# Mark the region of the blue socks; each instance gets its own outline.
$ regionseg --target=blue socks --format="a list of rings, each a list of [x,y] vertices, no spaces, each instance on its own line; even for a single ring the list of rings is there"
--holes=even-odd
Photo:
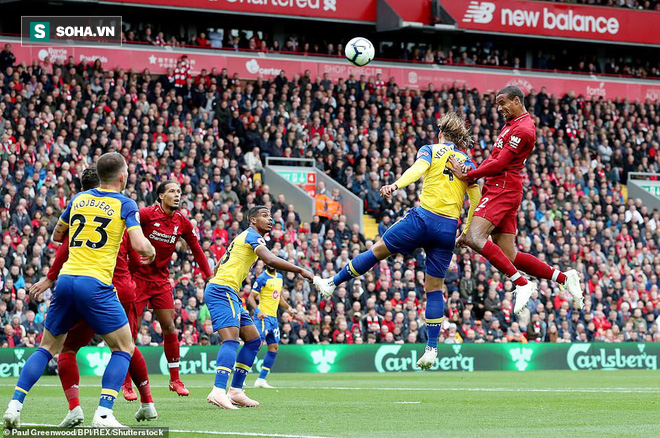
[[[337,274],[333,278],[334,285],[338,285],[351,279],[362,275],[368,271],[379,261],[375,255],[374,255],[372,250],[369,250],[360,254],[353,259]]]
[[[277,354],[276,352],[267,351],[267,352],[262,365],[262,369],[259,375],[260,380],[261,379],[266,379],[266,378],[270,371],[273,365],[276,358]]]
[[[239,346],[239,342],[235,340],[227,340],[222,343],[216,359],[216,374],[214,386],[224,390],[226,390],[228,379],[232,369],[236,361],[236,354]]]
[[[23,403],[27,394],[42,375],[47,364],[52,358],[52,354],[47,350],[40,347],[28,358],[20,374],[12,399]]]
[[[99,406],[100,407],[112,410],[116,398],[128,371],[131,360],[131,356],[129,353],[121,351],[114,351],[107,366],[102,378],[102,388]]]
[[[231,385],[232,388],[242,389],[246,377],[254,362],[262,342],[260,336],[254,339],[246,342],[237,357]]]
[[[427,325],[428,339],[427,346],[437,348],[438,339],[444,316],[444,297],[442,291],[432,291],[430,292],[426,292],[427,303],[426,304],[425,316]]]

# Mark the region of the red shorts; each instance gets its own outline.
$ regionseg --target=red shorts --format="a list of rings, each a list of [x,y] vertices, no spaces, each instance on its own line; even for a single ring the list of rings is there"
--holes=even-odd
[[[138,278],[134,278],[136,286],[136,298],[135,302],[138,315],[141,315],[147,305],[151,309],[174,309],[174,302],[173,289],[170,282],[166,280],[151,281]]]
[[[522,192],[503,190],[497,187],[489,186],[484,186],[484,190],[479,205],[474,212],[474,216],[481,217],[492,223],[495,227],[492,234],[517,234],[517,213],[522,201]]]
[[[88,345],[95,333],[91,327],[85,320],[81,319],[70,329],[65,340],[63,350],[71,350],[76,352],[81,348]],[[133,300],[129,301],[120,300],[123,307],[127,315],[133,339],[135,339],[137,335],[137,309]]]

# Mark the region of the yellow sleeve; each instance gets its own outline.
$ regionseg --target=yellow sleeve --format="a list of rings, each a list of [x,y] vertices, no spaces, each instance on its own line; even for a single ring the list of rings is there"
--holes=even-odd
[[[408,169],[404,173],[395,183],[399,189],[403,188],[418,180],[426,171],[430,167],[430,163],[423,159],[419,159]]]
[[[462,234],[466,233],[471,223],[475,209],[477,208],[481,199],[481,193],[479,185],[473,184],[467,187],[467,192],[470,202],[470,206],[467,221]]]

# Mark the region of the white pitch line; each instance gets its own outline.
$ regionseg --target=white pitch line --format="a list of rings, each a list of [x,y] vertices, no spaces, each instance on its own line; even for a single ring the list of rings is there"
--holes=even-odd
[[[187,430],[169,429],[169,432],[182,433],[209,435],[221,435],[244,436],[270,437],[281,438],[330,438],[327,436],[305,435],[283,434],[272,433],[270,434],[254,432],[240,432],[218,431]],[[22,423],[22,426],[32,426],[53,427],[57,427],[57,425],[53,424],[52,425],[39,423]],[[147,428],[158,428],[158,426],[144,426]],[[137,427],[134,429],[141,429],[141,427]],[[133,427],[127,426],[129,428],[133,429]]]
[[[484,388],[478,387],[456,387],[434,388],[408,387],[336,387],[328,386],[318,387],[278,386],[277,390],[348,390],[353,391],[357,390],[364,391],[439,391],[443,392],[450,391],[503,392],[511,392],[515,393],[520,392],[557,393],[660,393],[660,388],[639,388],[635,387],[623,388],[536,388],[514,388],[488,387]],[[41,384],[37,383],[36,387],[61,387],[61,385],[55,384]],[[185,385],[189,388],[204,388],[208,389],[209,385]],[[168,388],[168,385],[151,385],[152,388]],[[0,383],[0,387],[14,387],[14,384],[8,384]]]
[[[396,401],[395,404],[419,404],[422,402],[418,401]]]

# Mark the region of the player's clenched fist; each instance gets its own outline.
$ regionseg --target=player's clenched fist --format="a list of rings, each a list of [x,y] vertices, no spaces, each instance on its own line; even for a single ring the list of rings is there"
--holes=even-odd
[[[468,247],[468,244],[467,235],[463,233],[461,233],[459,237],[456,241],[456,246],[459,247]]]
[[[382,187],[381,186],[380,193],[383,198],[389,199],[394,191],[396,191],[398,188],[396,184],[389,184],[391,185],[386,185]]]

